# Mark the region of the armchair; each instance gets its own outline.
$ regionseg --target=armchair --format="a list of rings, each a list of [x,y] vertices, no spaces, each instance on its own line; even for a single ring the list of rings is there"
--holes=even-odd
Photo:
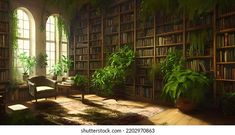
[[[57,95],[56,85],[56,81],[49,79],[44,76],[36,76],[34,77],[33,77],[29,79],[28,80],[29,92],[32,97],[34,97],[37,103],[37,99],[44,98],[55,97],[55,100]]]

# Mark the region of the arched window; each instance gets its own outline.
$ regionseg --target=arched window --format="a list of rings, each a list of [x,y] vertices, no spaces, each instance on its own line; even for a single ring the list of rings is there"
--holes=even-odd
[[[67,34],[66,36],[64,25],[61,26],[62,34],[60,37],[59,32],[59,24],[58,24],[61,18],[55,15],[50,15],[52,16],[49,16],[47,21],[46,24],[46,53],[48,57],[48,65],[46,70],[46,74],[48,75],[53,67],[59,60],[62,55],[66,56],[67,58],[68,52],[68,45]]]
[[[23,71],[23,69],[19,60],[18,56],[23,53],[26,53],[27,56],[35,56],[35,23],[32,14],[25,8],[19,8],[15,10],[15,12],[17,23],[14,29],[16,29],[16,39],[17,47],[15,48],[14,59],[14,66],[18,73],[18,75],[13,76],[18,79],[21,80]]]

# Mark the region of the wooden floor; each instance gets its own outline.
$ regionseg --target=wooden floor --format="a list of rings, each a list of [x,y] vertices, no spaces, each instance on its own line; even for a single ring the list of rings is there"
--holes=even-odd
[[[135,110],[128,110],[128,106],[134,106],[138,107],[136,110],[140,110],[140,108],[141,108],[146,110],[147,108],[148,113],[154,111],[151,116],[135,124],[148,125],[226,125],[230,124],[231,125],[235,125],[235,117],[226,117],[220,114],[218,110],[200,111],[196,112],[192,114],[185,114],[175,108],[172,108],[161,106],[154,104],[149,104],[140,102],[120,100],[119,101],[113,100],[103,100],[105,99],[95,95],[86,95],[85,98],[90,101],[91,101],[100,106],[105,106],[103,105],[108,104],[106,110],[108,109],[112,110],[115,109],[119,111],[123,110],[119,107],[116,105],[124,105],[124,111],[130,112],[135,111]],[[81,103],[81,101],[76,99],[77,98],[70,98],[62,96],[57,98],[57,100],[54,100],[54,98],[50,99],[48,99],[62,106],[68,110],[67,114],[73,113],[77,113],[81,111],[81,109],[83,109],[89,107],[93,107],[95,106],[91,106]],[[157,107],[162,108],[164,109],[158,113],[153,109]],[[29,108],[33,108],[32,105],[34,106],[34,103],[30,101],[27,105],[32,106]],[[45,102],[43,98],[42,103]],[[143,111],[144,115],[146,111]]]
[[[142,121],[138,124],[150,125],[154,124],[159,125],[235,125],[235,117],[226,117],[215,111],[209,111],[201,112],[203,111],[196,112],[192,114],[185,114],[175,108],[170,108],[152,117],[147,120]]]

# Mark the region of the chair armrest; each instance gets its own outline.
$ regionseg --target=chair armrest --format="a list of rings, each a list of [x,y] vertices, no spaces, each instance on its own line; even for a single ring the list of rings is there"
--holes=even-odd
[[[57,81],[47,78],[46,79],[47,85],[53,88],[56,88]]]
[[[28,80],[29,92],[32,96],[35,96],[36,94],[36,84]]]

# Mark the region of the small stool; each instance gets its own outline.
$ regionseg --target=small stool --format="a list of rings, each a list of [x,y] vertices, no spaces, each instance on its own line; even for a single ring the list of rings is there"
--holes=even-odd
[[[9,113],[20,113],[29,111],[29,108],[21,104],[14,104],[16,105],[12,105],[8,106],[8,109]]]

